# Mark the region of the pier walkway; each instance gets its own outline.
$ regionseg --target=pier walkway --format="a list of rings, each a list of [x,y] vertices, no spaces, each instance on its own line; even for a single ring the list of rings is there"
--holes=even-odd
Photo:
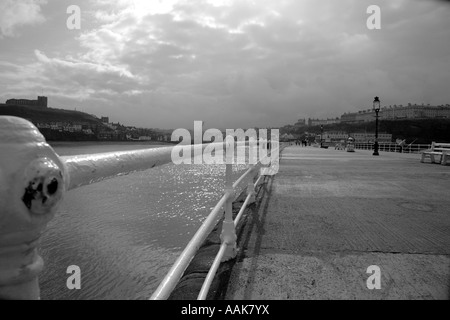
[[[420,163],[420,155],[381,152],[379,157],[373,156],[371,151],[357,150],[353,153],[331,149],[323,149],[310,147],[290,146],[283,151],[279,173],[268,181],[265,195],[252,216],[247,217],[247,221],[239,239],[241,247],[227,288],[226,299],[450,299],[450,166],[426,163]],[[372,273],[367,273],[368,267],[374,265],[380,267],[381,289],[368,289],[367,282]]]

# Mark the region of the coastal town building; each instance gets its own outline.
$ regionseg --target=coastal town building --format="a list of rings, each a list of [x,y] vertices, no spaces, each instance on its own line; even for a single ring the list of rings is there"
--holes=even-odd
[[[357,132],[349,133],[342,131],[325,131],[322,135],[322,140],[328,142],[335,143],[339,142],[343,140],[346,141],[350,137],[354,138],[356,143],[369,143],[375,141],[375,133],[369,132]],[[383,133],[378,133],[378,142],[392,142],[392,134],[381,132]],[[320,141],[320,134],[317,134],[316,141]]]
[[[326,139],[335,142],[337,142],[341,140],[345,140],[348,138],[348,134],[347,132],[339,131],[325,131],[323,134],[323,139]]]
[[[382,108],[381,113],[381,119],[387,120],[406,119],[416,119],[439,118],[450,118],[450,105],[431,106],[429,105],[415,105],[408,104],[408,106],[395,106],[397,105]]]
[[[426,105],[409,104],[406,106],[400,105],[386,106],[382,107],[379,113],[380,120],[390,120],[394,121],[397,120],[420,119],[450,119],[450,104],[434,106]],[[350,113],[344,113],[341,117],[341,123],[352,123],[369,122],[375,120],[375,112],[371,109]]]
[[[306,126],[306,119],[300,119],[293,125],[296,127],[302,127]]]
[[[9,99],[4,103],[0,103],[0,107],[6,107],[8,111],[16,106],[46,108],[39,117],[38,121],[24,117],[23,118],[33,123],[46,138],[58,140],[109,140],[113,141],[134,140],[138,140],[141,136],[141,140],[164,141],[171,141],[171,130],[141,128],[137,128],[133,126],[124,126],[123,124],[111,122],[109,116],[101,116],[100,118],[91,113],[91,120],[86,112],[86,116],[66,117],[65,113],[58,112],[57,109],[47,107],[48,101],[48,97],[39,96],[37,100],[21,99]],[[46,114],[51,114],[50,119],[61,119],[58,121],[45,121]],[[82,119],[89,119],[89,121],[85,121]]]
[[[355,142],[358,143],[370,143],[375,141],[375,133],[361,132],[357,132],[355,133],[350,133],[349,136],[350,137],[354,138]],[[392,134],[386,133],[378,133],[378,142],[392,142]]]
[[[352,123],[357,122],[356,117],[357,113],[344,113],[341,117],[341,123]]]
[[[308,126],[326,125],[327,125],[339,123],[342,121],[338,118],[324,119],[313,119],[309,118],[308,121]]]
[[[96,126],[91,124],[85,123],[80,123],[58,122],[52,122],[44,123],[40,122],[35,124],[38,129],[48,129],[57,131],[62,132],[75,132],[82,133],[90,135],[94,134],[94,129],[96,129]]]

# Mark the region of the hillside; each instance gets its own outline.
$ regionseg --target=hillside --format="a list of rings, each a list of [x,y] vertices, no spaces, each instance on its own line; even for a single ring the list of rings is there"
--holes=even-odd
[[[45,122],[47,123],[52,122],[58,122],[85,123],[95,125],[100,125],[101,123],[99,119],[91,115],[82,112],[62,109],[48,108],[42,109],[38,107],[12,105],[8,105],[0,104],[0,115],[8,115],[20,117],[27,119],[34,123]]]

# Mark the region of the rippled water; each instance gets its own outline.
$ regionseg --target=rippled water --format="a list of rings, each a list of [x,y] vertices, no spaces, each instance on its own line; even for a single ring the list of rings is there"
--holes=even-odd
[[[41,252],[47,266],[40,277],[41,299],[148,299],[156,288],[182,250],[220,198],[224,187],[225,165],[178,165],[168,164],[159,167],[97,183],[67,192],[56,216],[50,223],[42,239]],[[55,150],[61,155],[72,155],[86,153],[126,150],[161,146],[114,144],[99,145],[73,143],[55,146]],[[66,271],[70,265],[78,265],[81,270],[81,290],[69,290],[65,284],[69,276]],[[234,167],[235,180],[243,173],[244,165]]]

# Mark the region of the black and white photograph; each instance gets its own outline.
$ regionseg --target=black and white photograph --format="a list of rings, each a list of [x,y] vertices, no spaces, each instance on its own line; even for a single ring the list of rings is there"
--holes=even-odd
[[[281,317],[284,312],[295,312],[308,300],[450,300],[450,0],[0,0],[0,300],[142,300],[173,318]]]

